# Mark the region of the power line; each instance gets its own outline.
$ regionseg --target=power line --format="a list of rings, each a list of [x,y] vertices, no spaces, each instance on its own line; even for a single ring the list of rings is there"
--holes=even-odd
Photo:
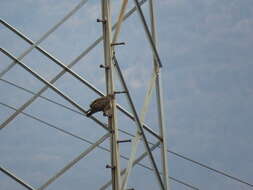
[[[92,145],[93,144],[94,144],[93,142],[88,140],[84,138],[74,134],[66,130],[62,129],[59,127],[43,120],[39,119],[39,118],[25,112],[21,112],[22,114],[39,122],[44,124],[49,127],[53,128],[63,133],[71,136],[82,141]],[[199,190],[198,188],[194,187],[194,186],[177,179],[169,176],[169,178],[176,182],[193,189],[198,190]],[[9,105],[2,102],[0,102],[0,106],[1,105],[8,108],[14,110],[18,110],[12,106]],[[153,169],[143,164],[139,163],[136,164],[151,171],[153,171]],[[110,150],[100,145],[97,146],[97,147],[107,152],[110,152]],[[120,155],[120,157],[126,160],[130,160],[126,156]]]
[[[176,152],[168,149],[167,151],[172,154],[182,159],[186,160],[195,164],[202,167],[219,174],[229,178],[243,184],[253,187],[253,184],[252,184],[241,179],[237,177],[235,177],[225,172],[211,167],[198,161],[192,159]],[[81,115],[84,116],[82,113],[71,108],[55,101],[43,96],[38,96],[41,98],[52,103],[64,108]],[[24,91],[28,93],[34,94],[36,93],[32,91],[18,85],[4,79],[0,79],[0,81],[1,81],[15,87]],[[130,133],[124,130],[120,129],[119,130],[119,131],[132,137],[135,136]],[[154,143],[150,142],[149,143],[149,144],[154,145]]]
[[[213,168],[207,165],[194,160],[182,155],[183,154],[179,154],[175,152],[168,150],[168,152],[173,154],[185,160],[189,161],[202,167],[217,173],[224,176],[234,180],[238,182],[242,183],[251,187],[253,187],[253,185],[245,181],[240,179],[240,178],[235,177],[220,170],[216,169]]]
[[[81,115],[84,116],[83,113],[74,109],[64,105],[64,104],[59,103],[55,101],[44,96],[40,95],[39,97],[47,101],[57,105],[64,108],[76,113]],[[20,86],[14,83],[7,80],[3,79],[0,78],[0,82],[1,81],[5,83],[15,87],[28,93],[35,95],[36,93],[26,88]]]
[[[71,108],[71,107],[65,105],[57,102],[44,96],[40,95],[39,97],[47,101],[57,105],[64,108],[69,110],[73,112],[82,115],[80,116],[84,116],[83,113]],[[36,93],[32,91],[18,85],[7,80],[3,79],[0,78],[0,82],[1,81],[17,88],[31,94],[35,95]],[[123,133],[132,137],[133,137],[135,136],[130,133],[124,130],[119,129],[119,131]],[[153,145],[155,144],[150,143]]]
[[[194,160],[181,154],[175,152],[168,149],[168,152],[172,154],[185,160],[189,161],[202,167],[212,171],[221,175],[225,176],[238,182],[242,183],[251,187],[253,187],[253,185],[238,178],[224,172],[220,170],[216,169],[213,168],[207,165],[200,162]],[[84,115],[80,112],[73,109],[69,107],[59,103],[46,97],[42,96],[39,96],[43,99],[57,105],[62,107],[71,111],[79,114],[83,116]],[[13,83],[9,81],[2,79],[0,79],[2,81],[10,85],[15,86],[15,87],[32,94],[36,94],[32,91],[27,89]],[[133,137],[133,135],[132,134],[127,132],[128,131],[120,130],[121,132]],[[151,145],[155,145],[153,143],[149,142]]]

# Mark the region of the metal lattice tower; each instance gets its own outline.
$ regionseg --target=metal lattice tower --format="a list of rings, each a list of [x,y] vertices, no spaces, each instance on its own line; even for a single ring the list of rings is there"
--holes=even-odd
[[[102,17],[97,20],[102,26],[103,36],[67,66],[55,58],[39,46],[46,38],[85,4],[88,0],[83,0],[59,22],[55,25],[37,41],[33,42],[6,22],[1,19],[1,24],[11,30],[24,40],[31,46],[18,57],[14,56],[6,50],[1,47],[1,52],[13,60],[12,64],[10,65],[0,73],[1,78],[13,67],[17,64],[21,66],[39,80],[46,85],[37,94],[35,94],[24,104],[20,107],[9,117],[2,123],[0,129],[4,128],[38,98],[45,91],[50,88],[71,104],[85,116],[88,111],[55,86],[54,83],[59,79],[67,72],[101,96],[108,94],[114,94],[114,98],[112,101],[112,116],[107,118],[109,123],[105,124],[95,117],[91,115],[91,119],[108,132],[96,142],[66,165],[37,189],[41,190],[45,189],[69,169],[103,142],[109,137],[110,141],[111,163],[106,166],[111,172],[111,180],[100,188],[101,190],[106,189],[111,185],[113,190],[124,190],[128,188],[128,181],[131,174],[132,168],[144,158],[148,156],[154,175],[156,176],[159,187],[163,190],[170,190],[168,171],[166,128],[164,120],[163,95],[161,81],[161,77],[162,65],[157,48],[155,2],[154,0],[148,0],[149,11],[149,18],[145,18],[143,13],[141,7],[147,0],[137,1],[139,0],[133,0],[135,7],[128,12],[126,10],[128,0],[121,0],[116,24],[112,26],[111,9],[111,0],[101,0],[102,13]],[[122,24],[134,11],[137,11],[151,49],[153,54],[153,65],[150,65],[153,69],[147,92],[144,100],[144,104],[140,114],[138,114],[128,87],[127,81],[124,77],[119,63],[117,59],[117,53],[115,49],[116,45],[123,45],[124,43],[118,42],[118,38]],[[104,65],[100,65],[105,71],[106,90],[105,94],[101,92],[86,80],[71,69],[74,65],[103,39],[104,57]],[[34,71],[22,61],[33,49],[37,49],[43,54],[58,65],[64,69],[53,78],[50,82]],[[136,125],[136,132],[132,139],[119,139],[119,126],[117,122],[117,110],[123,112],[129,119],[134,121]],[[158,113],[159,129],[158,134],[145,124],[145,117],[149,107],[153,90],[156,90],[156,101]],[[131,152],[125,169],[121,168],[120,159],[120,144],[126,142],[130,142],[131,146]],[[32,190],[36,189],[3,167],[0,170],[26,188]],[[124,95],[128,101],[131,113],[117,103],[117,97],[119,94]],[[160,145],[160,160],[163,171],[159,171],[156,161],[152,152]],[[137,146],[142,141],[146,151],[140,157],[136,157],[138,149]],[[120,83],[124,89],[121,91],[115,91],[115,79],[116,75],[120,79]],[[150,146],[148,135],[150,135],[157,139],[157,143]],[[148,26],[147,19],[151,22],[150,30]]]
[[[139,179],[144,180],[144,186],[150,189],[170,190],[170,182],[172,181],[191,189],[199,189],[183,181],[168,175],[168,152],[181,159],[238,183],[252,188],[253,184],[227,172],[168,149],[167,145],[164,107],[161,71],[164,69],[159,56],[156,26],[156,13],[155,0],[78,0],[77,5],[65,15],[65,11],[73,5],[71,1],[66,0],[67,6],[62,9],[60,1],[56,6],[63,14],[59,22],[54,22],[54,17],[50,17],[55,10],[49,8],[49,20],[45,19],[47,14],[36,17],[35,22],[41,24],[37,19],[41,16],[51,28],[39,37],[37,41],[33,41],[16,28],[21,28],[22,32],[25,27],[26,16],[33,18],[38,7],[32,7],[38,3],[39,7],[46,1],[18,1],[10,3],[12,7],[3,11],[8,21],[0,19],[1,42],[0,47],[0,83],[1,87],[0,104],[1,113],[0,120],[0,153],[0,190],[5,189],[4,184],[8,178],[7,185],[17,185],[17,189],[41,190],[46,189],[57,189],[54,185],[66,188],[62,182],[71,181],[68,185],[72,187],[73,179],[84,184],[88,183],[89,188],[76,184],[83,189],[94,189],[90,182],[90,177],[95,189],[131,190],[144,189],[138,187]],[[67,53],[62,60],[58,59],[57,51],[49,52],[56,49],[50,47],[54,42],[50,35],[58,36],[57,29],[62,27],[76,16],[83,21],[78,23],[79,27],[70,25],[67,29],[79,29],[91,21],[84,32],[103,33],[83,51],[83,47],[90,36],[85,33],[81,33],[83,42],[77,41],[81,48],[81,52],[77,57],[74,45],[67,43],[67,38],[62,40],[61,46],[69,45],[68,52],[61,51],[60,55]],[[141,108],[135,93],[131,88],[131,82],[125,72],[125,66],[130,67],[133,62],[152,72],[144,79],[147,89],[142,92]],[[107,117],[103,117],[100,113],[87,117],[88,112],[85,103],[90,102],[88,93],[101,97],[108,95],[114,95],[111,104],[111,114]],[[133,28],[127,27],[127,35],[124,35],[124,23],[130,16],[139,20],[133,27],[144,31],[135,42],[134,50],[130,50],[130,41],[135,38],[131,33]],[[52,163],[46,159],[46,167],[34,165],[30,161],[40,162],[40,152],[53,155],[61,154],[60,159]],[[95,65],[96,72],[103,76],[102,86],[98,86],[100,78],[95,74],[95,80],[88,80],[90,69]],[[77,14],[90,14],[93,4],[99,5],[94,9],[100,16],[86,18]],[[73,152],[74,143],[69,146],[72,150],[63,147],[69,143],[69,139],[80,143]],[[39,170],[42,169],[41,176],[34,176],[33,168],[26,168],[25,163]],[[145,63],[131,59],[134,53],[145,58]],[[89,55],[93,58],[93,62],[102,62],[101,66],[94,64],[86,65],[89,61]],[[138,169],[143,169],[153,176],[152,180],[144,175],[144,171],[137,173]],[[129,49],[130,55],[125,56],[120,46],[126,44],[123,49]],[[120,36],[131,36],[126,42],[120,42]],[[65,86],[64,82],[74,85],[79,84],[82,88]],[[28,31],[34,29],[34,23],[28,20],[29,27]],[[81,170],[81,177],[75,173],[70,178],[71,170],[75,172]],[[51,148],[51,152],[43,150],[44,143]],[[67,64],[65,59],[73,55],[73,59]],[[28,76],[28,83],[35,83],[30,87],[26,87],[26,81]],[[85,4],[90,4],[85,11],[81,11]],[[1,8],[5,9],[5,1],[1,1]],[[127,6],[132,2],[133,6],[127,12]],[[22,42],[29,45],[16,48]],[[59,149],[59,139],[65,140]],[[69,93],[68,88],[79,91]],[[95,172],[99,171],[101,175],[94,177]],[[48,67],[53,69],[43,68],[44,61]],[[22,14],[20,18],[16,18],[20,10]],[[92,23],[96,28],[96,32],[92,31]],[[19,56],[15,55],[19,50],[23,51]],[[81,60],[85,57],[87,58],[82,66]],[[24,152],[20,151],[19,147],[26,148]],[[72,156],[74,151],[78,151],[77,156]],[[77,93],[78,97],[72,97],[72,93]],[[137,179],[133,179],[136,175],[143,175]],[[21,7],[28,2],[28,8]],[[100,52],[94,58],[93,52]],[[69,31],[64,31],[63,39]],[[39,33],[41,28],[36,29],[35,33]],[[139,54],[140,47],[145,50]],[[83,91],[88,94],[83,98]],[[32,157],[34,150],[37,157]],[[134,166],[140,167],[133,171]],[[74,31],[74,35],[81,34]],[[51,45],[44,45],[45,41]],[[72,84],[70,80],[77,80]],[[38,125],[39,129],[32,129]],[[39,142],[37,146],[32,142]],[[150,120],[149,113],[153,114]],[[10,11],[16,12],[14,16]],[[32,146],[27,146],[27,141]],[[89,179],[84,179],[88,174]],[[130,125],[133,129],[130,133]],[[53,170],[50,164],[54,164]],[[28,179],[27,175],[34,179]],[[13,184],[9,181],[18,182]],[[22,160],[19,156],[26,158]],[[141,6],[146,3],[146,7]],[[17,25],[16,21],[21,21]],[[50,26],[50,22],[55,24]],[[91,158],[95,154],[95,159]],[[47,132],[43,131],[42,126]],[[100,180],[101,184],[96,182]],[[73,66],[81,66],[77,68]],[[22,93],[23,97],[19,97]]]

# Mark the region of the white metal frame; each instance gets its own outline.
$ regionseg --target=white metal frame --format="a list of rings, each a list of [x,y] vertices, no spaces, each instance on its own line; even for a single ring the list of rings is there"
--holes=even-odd
[[[94,48],[99,42],[104,41],[105,68],[105,72],[107,88],[107,94],[111,94],[115,93],[114,86],[114,75],[118,74],[125,91],[132,113],[130,113],[121,106],[116,103],[116,97],[112,102],[112,116],[108,118],[108,125],[100,121],[92,115],[91,119],[93,120],[107,131],[108,133],[102,137],[100,139],[59,171],[36,190],[42,190],[44,189],[95,148],[110,136],[111,140],[111,161],[112,181],[104,185],[101,189],[105,189],[112,183],[112,190],[123,190],[127,189],[128,178],[131,174],[132,167],[140,161],[146,156],[149,157],[153,170],[158,182],[160,189],[165,190],[169,190],[169,184],[167,156],[166,132],[165,130],[162,96],[161,76],[160,72],[162,65],[157,49],[157,42],[156,38],[154,6],[153,0],[149,0],[151,27],[151,32],[150,32],[140,6],[148,0],[137,1],[133,0],[136,6],[125,14],[128,0],[122,0],[119,16],[116,24],[112,27],[110,9],[111,0],[101,0],[102,14],[103,36],[99,37],[95,42],[69,64],[67,66],[51,55],[38,45],[44,40],[85,4],[89,0],[81,0],[79,4],[73,9],[61,20],[56,24],[37,41],[33,42],[23,34],[1,19],[0,22],[30,44],[31,46],[17,58],[1,47],[0,51],[12,59],[14,62],[0,73],[0,79],[17,63],[34,76],[45,84],[43,88],[18,109],[0,125],[0,129],[4,128],[38,98],[44,92],[49,88],[53,90],[79,110],[84,116],[88,112],[63,92],[56,88],[53,84],[67,72],[101,96],[105,95],[94,86],[71,69],[74,65]],[[116,57],[113,44],[116,44],[120,31],[121,26],[124,20],[130,16],[134,11],[138,12],[153,54],[154,64],[154,68],[140,117],[138,115],[133,102],[125,80]],[[117,108],[125,114],[131,119],[135,121],[137,127],[136,134],[132,140],[132,150],[129,159],[127,169],[121,170],[120,166],[120,152],[118,135],[117,116]],[[35,72],[21,61],[24,57],[30,53],[35,48],[54,62],[64,69],[55,76],[52,80],[48,81]],[[157,102],[159,113],[158,117],[160,133],[156,133],[145,124],[145,115],[147,111],[151,96],[154,87],[156,86]],[[160,145],[161,147],[161,154],[163,170],[162,172],[159,171],[152,152],[152,151]],[[1,166],[1,171],[14,179],[19,183],[28,189],[35,189],[17,177],[6,169]],[[138,144],[141,140],[144,144],[146,151],[139,158],[135,158]],[[147,132],[157,138],[158,142],[151,147],[149,146],[149,142],[146,135]],[[111,34],[115,28],[115,34]]]
[[[19,108],[15,108],[2,102],[0,104],[14,111],[15,112],[0,125],[1,130],[20,114],[22,114],[43,124],[75,138],[90,144],[90,147],[69,163],[44,183],[39,189],[44,189],[63,174],[71,167],[94,149],[98,148],[111,153],[112,161],[110,166],[115,166],[116,170],[112,170],[112,179],[100,188],[100,190],[105,190],[113,183],[113,190],[126,190],[128,181],[132,169],[136,164],[151,171],[156,175],[161,189],[170,189],[170,185],[169,181],[172,180],[185,186],[192,189],[199,189],[194,186],[172,177],[168,177],[168,159],[167,154],[168,152],[180,158],[216,173],[253,188],[253,185],[239,178],[233,176],[221,170],[216,169],[194,160],[183,155],[167,149],[166,129],[164,119],[162,89],[161,70],[162,64],[160,59],[157,45],[156,28],[155,0],[133,0],[136,6],[127,12],[126,11],[127,4],[129,0],[122,0],[120,11],[117,22],[112,27],[110,22],[103,26],[107,31],[71,62],[67,65],[50,54],[45,50],[39,46],[42,42],[83,6],[89,0],[81,0],[76,6],[38,40],[34,42],[5,21],[0,18],[0,24],[7,28],[31,45],[31,46],[16,58],[6,50],[0,47],[0,51],[12,59],[14,61],[6,68],[0,72],[0,80],[8,84],[25,91],[33,95],[28,101]],[[105,64],[110,66],[111,70],[106,72],[111,80],[107,80],[108,89],[107,93],[113,93],[113,89],[114,73],[121,75],[122,84],[127,90],[125,78],[122,76],[118,62],[116,65],[117,69],[112,63],[112,59],[117,63],[114,47],[110,45],[117,43],[123,21],[137,11],[153,54],[153,71],[140,116],[137,115],[134,105],[132,103],[130,94],[127,91],[127,97],[130,103],[132,110],[131,114],[114,100],[113,105],[113,117],[109,120],[108,125],[93,117],[89,117],[99,125],[106,130],[107,134],[102,137],[96,142],[91,142],[86,139],[75,134],[71,133],[30,114],[23,111],[34,102],[38,97],[79,114],[85,117],[87,111],[71,99],[63,92],[58,90],[53,84],[67,72],[77,79],[100,96],[104,96],[106,93],[101,92],[93,85],[85,79],[74,72],[71,68],[76,64],[104,39],[105,51]],[[22,62],[22,59],[31,52],[35,48],[55,63],[59,65],[63,70],[56,75],[50,82],[46,80],[32,70]],[[44,83],[46,85],[36,93],[31,90],[12,83],[1,78],[17,63]],[[156,91],[159,127],[159,133],[157,133],[145,124],[145,114],[148,109],[149,103],[154,87]],[[136,134],[133,135],[117,127],[116,108],[130,119],[136,122],[137,126]],[[128,135],[132,138],[132,150],[129,158],[120,154],[120,150],[117,144],[118,140],[118,131]],[[52,89],[76,107],[79,111],[73,109],[41,95],[48,87]],[[8,176],[27,189],[32,190],[37,189],[4,167],[0,165],[0,171]],[[156,164],[153,160],[152,151],[160,146],[162,171],[156,170]],[[141,7],[145,2],[149,3],[149,11],[150,27],[148,27],[147,21],[142,12]],[[138,143],[143,140],[147,151],[139,157],[135,159]],[[147,156],[151,159],[152,168],[138,162]],[[128,167],[122,170],[120,168],[119,157],[128,160]],[[103,141],[111,136],[111,148],[108,149],[100,145]],[[145,139],[145,133],[149,133],[159,141],[155,144]],[[109,13],[110,9],[110,0],[102,0],[102,4],[107,4],[102,11]],[[115,30],[114,35],[108,34]]]
[[[169,190],[170,186],[168,176],[168,164],[167,143],[167,137],[164,111],[163,104],[164,106],[163,97],[161,73],[161,70],[157,63],[157,60],[155,55],[153,55],[154,71],[157,75],[155,78],[156,86],[156,93],[157,99],[158,113],[160,132],[160,136],[163,137],[163,142],[161,145],[161,155],[163,171],[163,180],[165,187]],[[154,45],[157,49],[157,41],[156,22],[155,5],[154,0],[149,0],[150,19],[151,21],[151,36],[154,43]]]

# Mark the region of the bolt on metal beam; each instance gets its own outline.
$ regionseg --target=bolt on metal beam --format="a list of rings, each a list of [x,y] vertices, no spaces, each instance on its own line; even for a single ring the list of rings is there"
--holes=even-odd
[[[134,166],[142,160],[148,155],[147,151],[145,152],[139,156],[139,157],[134,160],[133,165]],[[112,182],[111,180],[109,181],[100,188],[99,190],[103,190],[107,189],[111,184]],[[160,142],[158,141],[157,143],[153,145],[150,149],[152,151],[156,149],[158,146],[159,148]],[[126,168],[121,171],[121,175],[122,177],[125,173],[127,169]],[[152,168],[148,168],[151,170],[152,170]]]

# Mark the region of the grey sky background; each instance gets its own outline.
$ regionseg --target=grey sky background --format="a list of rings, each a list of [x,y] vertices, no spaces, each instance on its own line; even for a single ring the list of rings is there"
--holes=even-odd
[[[163,63],[163,81],[169,149],[253,183],[252,125],[253,121],[253,85],[252,65],[253,55],[253,0],[157,0],[157,24],[160,56]],[[63,166],[87,148],[89,145],[59,132],[21,114],[0,132],[0,164],[9,169],[35,187],[38,187]],[[100,16],[100,0],[91,0],[40,45],[66,65],[73,60],[101,35],[101,25],[95,22]],[[140,111],[148,81],[152,70],[151,53],[137,14],[133,14],[123,25],[119,40],[127,43],[125,47],[117,47],[116,54],[138,109]],[[0,17],[23,33],[33,41],[37,40],[80,1],[74,0],[64,0],[60,1],[50,0],[0,0]],[[64,174],[61,178],[48,187],[49,190],[58,189],[66,190],[73,189],[97,189],[110,178],[110,171],[104,168],[109,161],[109,154],[97,149]],[[91,120],[39,98],[24,111],[94,142],[106,132]],[[250,188],[169,154],[169,168],[170,175],[204,190],[246,190]],[[74,66],[73,70],[92,83],[102,91],[105,91],[104,72],[98,66],[103,63],[103,54],[102,43],[101,43]],[[54,84],[86,109],[89,103],[98,96],[70,75],[66,74]],[[23,62],[48,80],[60,72],[61,68],[37,51],[34,50],[24,58]],[[36,92],[44,85],[20,67],[16,66],[2,78]],[[0,81],[0,101],[17,108],[27,101],[32,95]],[[30,46],[7,29],[0,25],[0,45],[17,57]],[[149,190],[158,189],[153,174],[149,171],[138,166],[133,171],[130,181],[130,187]],[[0,190],[22,190],[21,186],[0,172]],[[135,125],[119,112],[119,127],[135,134]],[[147,122],[155,131],[157,121],[153,116],[156,112],[154,96],[147,117]],[[72,106],[51,90],[47,90],[42,95],[69,106]],[[0,104],[0,121],[2,122],[14,111]],[[12,61],[0,53],[0,71],[7,67]],[[119,1],[113,1],[113,22],[118,14]],[[171,181],[172,189],[183,190],[188,188]],[[124,155],[129,155],[129,146],[123,144],[120,151]],[[120,95],[118,101],[127,107],[124,97]],[[147,4],[142,7],[146,15],[148,10]],[[133,2],[129,0],[128,10],[133,7]],[[96,114],[99,119],[106,121],[101,115]],[[102,145],[108,147],[108,139]],[[126,161],[122,160],[122,167],[126,166]],[[160,152],[154,151],[157,158]],[[148,159],[142,162],[149,165]],[[127,138],[124,134],[120,134],[122,138]],[[140,152],[144,150],[140,144]],[[116,87],[120,89],[118,82]]]

